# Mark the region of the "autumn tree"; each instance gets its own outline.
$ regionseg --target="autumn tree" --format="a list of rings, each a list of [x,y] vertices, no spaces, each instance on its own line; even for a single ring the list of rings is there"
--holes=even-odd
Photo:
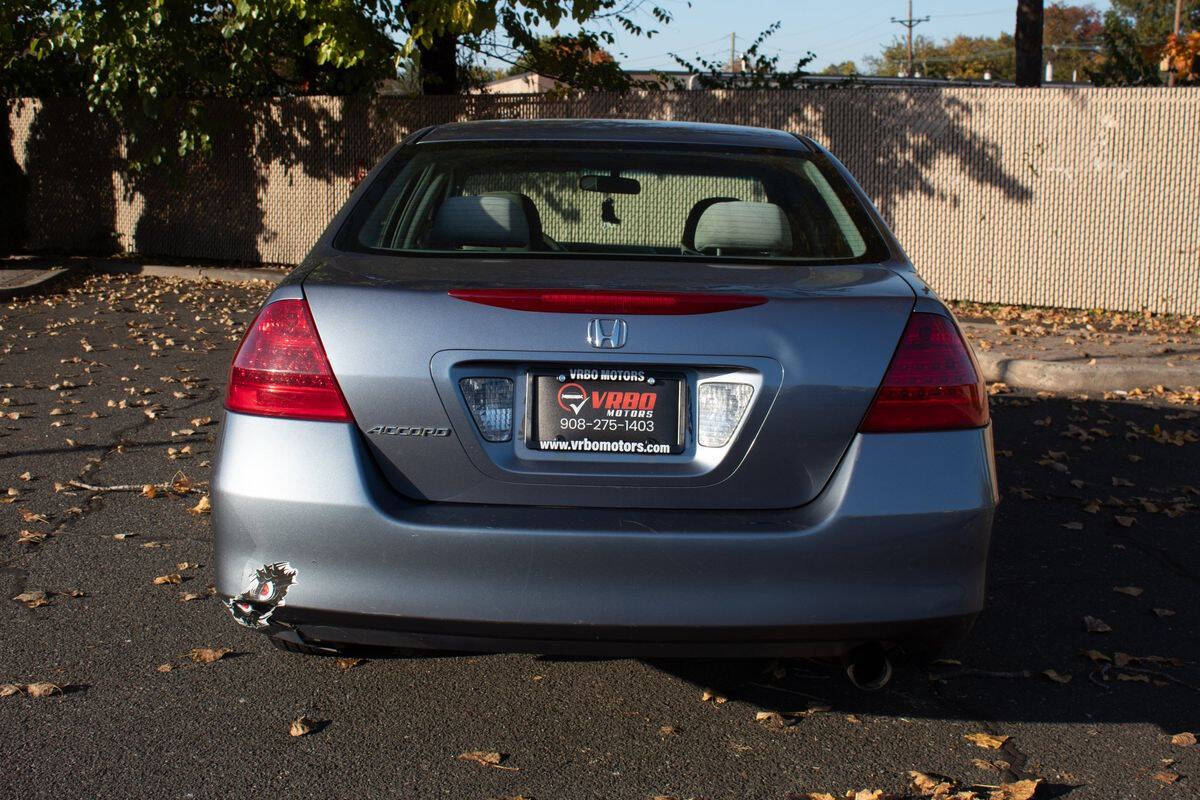
[[[1099,59],[1098,53],[1103,24],[1099,12],[1091,5],[1082,6],[1052,3],[1045,7],[1043,46],[1046,60],[1053,64],[1054,80],[1087,79],[1088,72],[1097,68]]]

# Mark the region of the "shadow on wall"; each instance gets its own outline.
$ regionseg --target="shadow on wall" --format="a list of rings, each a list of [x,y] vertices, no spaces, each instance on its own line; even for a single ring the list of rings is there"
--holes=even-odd
[[[208,258],[248,262],[273,261],[263,249],[279,237],[304,238],[311,245],[345,198],[333,187],[344,186],[364,162],[372,140],[370,99],[313,97],[283,100],[222,101],[216,116],[223,124],[214,137],[211,154],[182,166],[149,171],[130,180],[127,189],[130,198],[140,194],[145,204],[134,229],[134,247],[140,254]],[[273,229],[272,220],[291,229],[283,232]]]
[[[958,195],[935,184],[930,177],[940,159],[947,158],[972,181],[995,188],[1008,199],[1023,203],[1032,201],[1033,190],[1003,168],[998,146],[972,128],[973,107],[961,94],[939,89],[892,89],[858,87],[833,89],[640,92],[628,95],[588,94],[569,101],[527,96],[474,96],[463,101],[457,119],[563,117],[638,118],[701,122],[721,122],[767,127],[811,135],[837,155],[858,178],[890,225],[897,205],[906,195],[919,194],[958,204]]]
[[[117,129],[104,118],[89,112],[81,100],[64,99],[43,101],[33,117],[26,147],[25,171],[30,186],[25,216],[27,249],[111,255],[121,249],[116,233],[116,205],[113,180],[119,144]]]
[[[8,101],[0,111],[0,254],[16,253],[24,246],[27,237],[26,220],[29,193],[29,180],[15,157],[12,142],[11,115],[22,101]]]

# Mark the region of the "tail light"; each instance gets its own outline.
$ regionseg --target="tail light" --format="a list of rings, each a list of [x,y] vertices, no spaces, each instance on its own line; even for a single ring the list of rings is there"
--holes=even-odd
[[[941,315],[917,312],[911,315],[879,390],[860,428],[864,432],[904,432],[977,428],[988,424],[989,416],[986,392],[965,344],[953,322]]]
[[[767,302],[767,298],[754,295],[634,291],[543,289],[454,289],[447,294],[457,299],[506,309],[539,312],[644,315],[681,315],[704,314],[757,306]]]
[[[228,410],[241,413],[309,420],[346,422],[353,419],[332,370],[305,300],[289,299],[274,302],[263,308],[251,325],[235,356],[231,370],[225,405]]]

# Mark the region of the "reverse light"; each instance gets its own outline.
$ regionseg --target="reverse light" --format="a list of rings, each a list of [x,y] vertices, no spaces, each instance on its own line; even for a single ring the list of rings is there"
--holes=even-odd
[[[985,387],[976,370],[965,343],[952,321],[938,314],[916,312],[912,314],[874,400],[860,428],[862,432],[909,432],[976,428],[985,426],[990,421]]]
[[[747,384],[718,382],[704,382],[698,386],[698,431],[697,440],[700,445],[706,447],[723,447],[729,442],[747,408],[754,393],[753,387]]]
[[[263,308],[250,326],[235,356],[231,370],[225,404],[227,410],[242,413],[296,419],[345,422],[353,419],[329,363],[307,304],[303,299],[278,300]]]
[[[451,297],[470,302],[514,310],[540,312],[642,315],[683,315],[704,314],[750,307],[764,304],[768,298],[755,295],[635,291],[583,290],[551,289],[456,289],[448,292]]]
[[[513,382],[510,378],[485,377],[481,378],[464,378],[459,381],[460,388],[480,432],[484,439],[490,442],[503,442],[511,439],[513,418]]]

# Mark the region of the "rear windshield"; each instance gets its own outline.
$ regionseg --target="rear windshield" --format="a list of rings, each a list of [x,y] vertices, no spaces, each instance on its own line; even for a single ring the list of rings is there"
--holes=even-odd
[[[776,151],[689,149],[636,146],[525,143],[461,144],[407,147],[377,178],[355,210],[337,244],[346,249],[407,254],[457,253],[462,256],[505,253],[689,259],[848,262],[878,261],[886,251],[871,222],[839,174],[805,154]]]

